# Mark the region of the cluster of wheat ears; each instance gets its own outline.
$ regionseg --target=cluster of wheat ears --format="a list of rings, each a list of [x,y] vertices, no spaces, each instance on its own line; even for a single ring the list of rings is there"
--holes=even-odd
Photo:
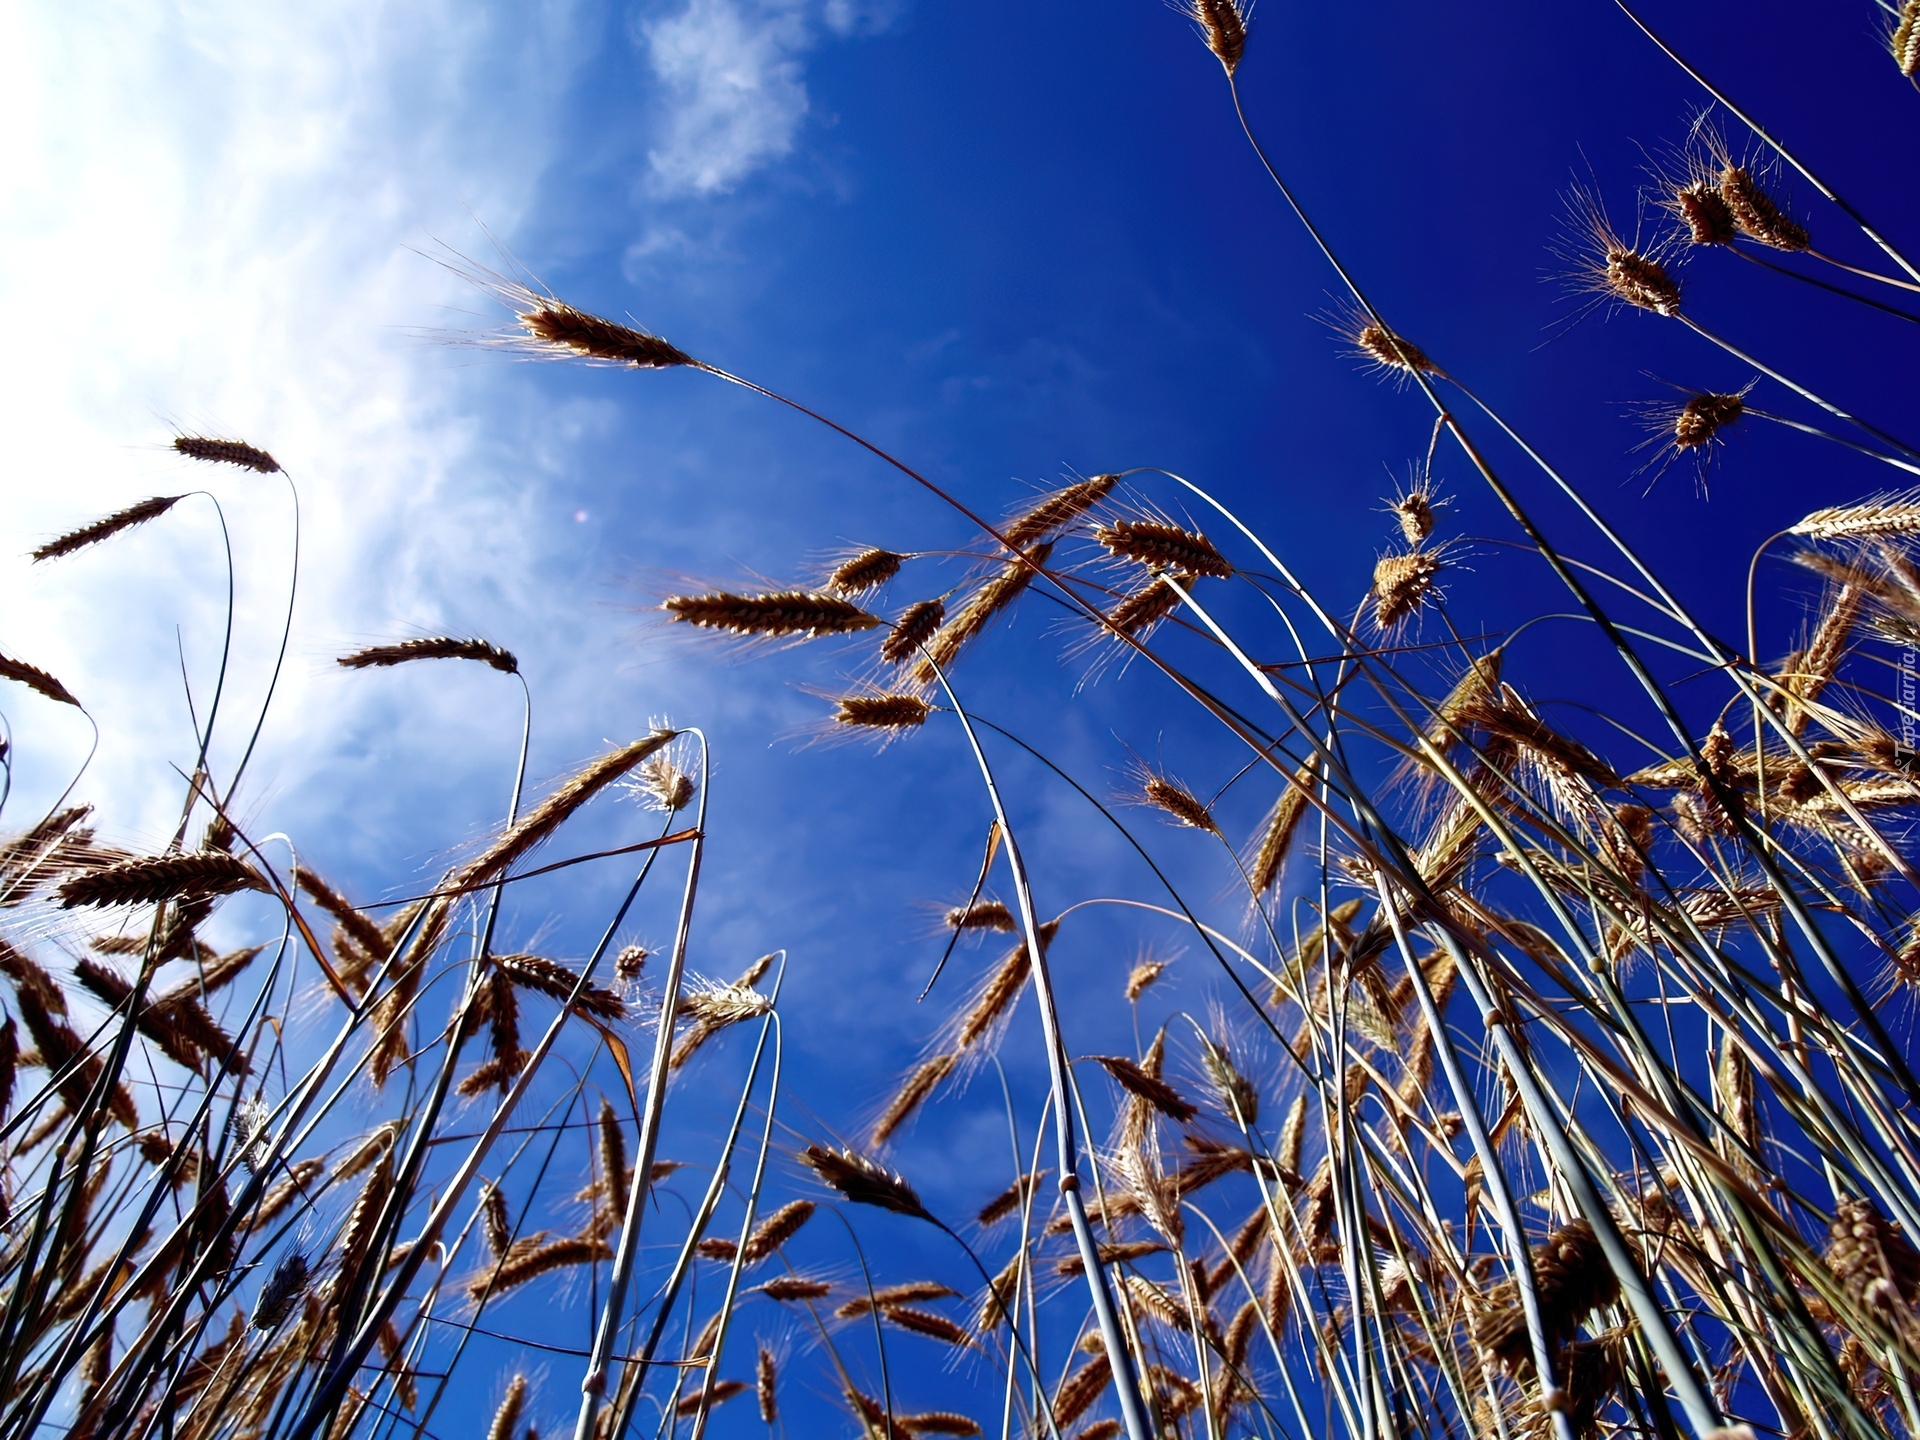
[[[809,410],[978,527],[965,579],[881,611],[932,556],[870,547],[792,590],[671,596],[670,622],[742,636],[871,646],[831,723],[882,737],[947,725],[977,764],[992,827],[946,948],[1008,936],[855,1147],[780,1120],[780,955],[722,983],[685,968],[705,838],[705,739],[663,728],[594,759],[537,803],[524,796],[525,745],[504,829],[427,890],[354,902],[234,812],[263,711],[229,775],[211,764],[221,693],[200,717],[172,844],[150,855],[105,846],[69,798],[0,846],[0,1161],[0,1437],[434,1437],[496,1402],[489,1440],[531,1437],[530,1416],[579,1396],[575,1440],[783,1423],[795,1354],[808,1357],[809,1429],[830,1394],[847,1433],[1143,1440],[1263,1436],[1920,1435],[1920,1085],[1891,1015],[1920,982],[1919,878],[1901,829],[1920,800],[1913,685],[1896,657],[1920,644],[1920,502],[1898,495],[1787,517],[1774,539],[1825,588],[1804,642],[1776,664],[1711,635],[1525,439],[1384,318],[1321,242],[1351,301],[1351,347],[1414,392],[1565,589],[1657,729],[1627,765],[1545,718],[1501,642],[1462,640],[1440,595],[1450,550],[1424,482],[1393,500],[1396,534],[1360,605],[1321,603],[1213,494],[1169,471],[1098,473],[991,521],[897,459]],[[1224,727],[1272,811],[1238,849],[1195,789],[1142,768],[1134,800],[1218,845],[1243,903],[1211,923],[1171,885],[1043,914],[988,756],[1027,744],[966,709],[963,662],[999,616],[1040,596]],[[1691,69],[1719,107],[1683,143],[1650,198],[1672,221],[1658,244],[1624,241],[1597,194],[1580,197],[1579,277],[1603,302],[1682,323],[1758,372],[1746,392],[1694,394],[1661,419],[1669,457],[1703,458],[1729,426],[1778,422],[1919,475],[1920,453],[1708,331],[1687,310],[1680,255],[1741,254],[1883,310],[1920,268]],[[1050,1082],[1036,1115],[1007,1100],[1008,1185],[965,1223],[939,1218],[883,1154],[920,1108],[989,1063],[1031,990]],[[1131,1055],[1080,1055],[1048,974],[1048,946],[1088,904],[1125,904],[1218,967],[1210,1016],[1156,1008],[1159,961],[1112,985],[1145,1039]],[[495,929],[522,881],[623,855],[635,878],[583,962],[500,951]],[[645,369],[690,367],[805,409],[651,336],[491,275],[527,351]],[[1472,438],[1483,421],[1529,458],[1530,480],[1568,496],[1616,555],[1617,571],[1565,560]],[[954,1264],[940,1279],[905,1276],[818,1231],[841,1206],[873,1206],[943,1234]],[[675,1075],[699,1063],[739,1082],[731,1119],[673,1163],[659,1149]],[[659,832],[612,849],[538,860],[583,806],[618,786],[652,805]],[[1885,257],[1886,274],[1825,256],[1779,197],[1789,167]],[[464,660],[519,679],[514,656],[480,639],[425,638],[346,655],[350,669]],[[185,501],[155,497],[41,545],[36,562],[64,562]],[[1248,31],[1236,0],[1194,0],[1192,17],[1233,90]],[[185,459],[293,481],[254,445],[182,436]],[[217,905],[244,895],[260,942],[220,954],[201,935]],[[941,1363],[970,1367],[979,1414],[916,1406]],[[673,940],[656,955],[622,939],[635,905],[660,889]],[[1273,622],[1236,635],[1214,615],[1226,587],[1246,586]],[[1920,0],[1907,0],[1888,36],[1901,71],[1920,68]],[[0,655],[0,677],[79,709],[56,676]],[[1683,711],[1643,655],[1659,653],[1700,673]],[[1154,868],[1136,825],[1055,769]],[[1248,129],[1248,143],[1317,243],[1321,239]],[[578,1325],[516,1303],[546,1287]],[[1751,404],[1762,383],[1811,422]]]

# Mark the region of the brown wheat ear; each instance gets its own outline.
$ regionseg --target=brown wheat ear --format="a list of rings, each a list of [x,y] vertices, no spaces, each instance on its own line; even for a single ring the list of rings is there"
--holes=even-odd
[[[1121,520],[1095,528],[1094,538],[1113,555],[1135,561],[1160,574],[1186,573],[1226,578],[1234,573],[1232,566],[1206,536],[1171,524],[1148,520]]]
[[[872,1205],[885,1210],[931,1221],[935,1218],[928,1212],[914,1188],[904,1177],[857,1152],[814,1144],[807,1147],[799,1157],[824,1183],[853,1203]]]
[[[837,595],[850,598],[883,587],[897,575],[907,557],[878,547],[871,547],[861,551],[841,563],[829,575],[823,588]]]
[[[54,702],[82,708],[80,703],[58,679],[44,670],[0,653],[0,679],[14,680],[27,686]]]
[[[1198,1113],[1198,1108],[1179,1094],[1172,1086],[1150,1074],[1135,1062],[1123,1056],[1087,1056],[1101,1067],[1125,1090],[1183,1126]]]
[[[777,1388],[777,1366],[773,1351],[765,1343],[758,1346],[756,1373],[756,1393],[762,1421],[770,1426],[778,1421]]]
[[[933,1057],[917,1067],[902,1085],[875,1124],[870,1141],[876,1146],[884,1145],[952,1072],[958,1059],[956,1055],[944,1054]]]
[[[1409,375],[1415,373],[1440,375],[1444,373],[1420,347],[1385,327],[1371,321],[1358,324],[1349,337],[1356,355],[1379,367]]]
[[[62,884],[57,891],[62,907],[150,904],[181,897],[207,898],[243,890],[267,891],[268,885],[256,870],[238,857],[219,851],[137,858],[80,874]]]
[[[177,453],[205,462],[231,464],[261,473],[279,473],[282,467],[268,452],[244,442],[191,436],[178,436],[171,444]]]
[[[1810,248],[1810,237],[1806,228],[1786,215],[1761,186],[1747,167],[1727,164],[1719,178],[1719,192],[1741,233],[1769,247],[1790,252],[1800,252]]]
[[[1675,188],[1663,199],[1662,206],[1686,227],[1689,243],[1699,245],[1726,245],[1733,242],[1738,229],[1733,212],[1713,179],[1697,178]]]
[[[117,534],[163,515],[184,497],[175,495],[150,498],[54,539],[31,552],[31,558],[35,562],[58,558],[103,541]]]
[[[995,900],[976,900],[966,907],[953,907],[946,912],[945,923],[949,928],[957,930],[984,929],[1010,933],[1016,928],[1016,922],[1009,908],[1002,902]]]
[[[1199,577],[1189,574],[1182,574],[1175,577],[1179,590],[1165,578],[1156,577],[1139,589],[1123,597],[1106,616],[1107,624],[1121,634],[1142,639],[1176,610],[1181,602],[1181,590],[1189,589]]]
[[[580,310],[553,298],[516,315],[532,341],[587,359],[639,368],[666,368],[696,363],[688,355],[661,338]]]
[[[804,1200],[796,1200],[787,1203],[760,1223],[750,1235],[744,1248],[745,1260],[750,1264],[765,1258],[780,1249],[810,1220],[816,1209],[814,1202]]]
[[[833,720],[836,725],[885,729],[904,729],[923,725],[934,707],[920,696],[909,693],[846,695],[838,700]]]
[[[896,666],[914,657],[941,627],[945,618],[945,606],[942,600],[936,598],[915,603],[906,609],[893,624],[881,646],[880,655],[884,662]]]
[[[1680,410],[1673,421],[1673,443],[1677,449],[1697,449],[1713,442],[1719,431],[1741,419],[1745,413],[1744,392],[1736,393],[1703,393],[1693,396]]]
[[[477,661],[508,674],[519,674],[517,658],[510,652],[479,638],[426,637],[392,644],[369,647],[341,657],[336,661],[341,667],[352,669],[393,666],[417,660],[449,658]]]
[[[1149,773],[1144,780],[1141,793],[1145,803],[1171,816],[1181,825],[1218,835],[1220,831],[1207,806],[1180,783],[1163,775]]]
[[[1667,317],[1678,316],[1681,306],[1681,288],[1657,255],[1629,244],[1615,231],[1596,195],[1578,189],[1569,201],[1577,234],[1564,252],[1578,264],[1574,280],[1582,288],[1615,301]]]
[[[669,597],[662,606],[676,621],[742,635],[785,637],[854,633],[884,624],[881,619],[836,596],[802,591],[786,591],[752,596],[725,592]]]
[[[1023,550],[1040,541],[1053,538],[1058,532],[1106,497],[1119,482],[1119,475],[1109,473],[1098,475],[1052,492],[1008,522],[1002,531],[1003,540],[1014,549]]]
[[[1200,27],[1208,47],[1217,57],[1230,77],[1234,74],[1244,54],[1247,36],[1247,24],[1251,7],[1238,0],[1190,0],[1190,14]]]
[[[573,997],[581,977],[567,967],[544,957],[523,953],[493,955],[493,963],[514,985],[539,992],[564,1002]],[[619,995],[606,988],[589,985],[579,991],[573,1007],[578,1013],[606,1020],[619,1020],[625,1017],[625,1003]]]

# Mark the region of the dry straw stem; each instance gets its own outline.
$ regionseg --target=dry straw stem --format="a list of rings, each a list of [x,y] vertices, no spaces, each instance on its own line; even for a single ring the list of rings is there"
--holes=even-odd
[[[339,658],[337,662],[342,668],[357,669],[392,666],[424,659],[463,659],[483,663],[504,673],[519,674],[517,658],[510,652],[482,639],[439,636],[369,647]]]
[[[1054,538],[1057,534],[1108,496],[1121,479],[1118,474],[1101,474],[1054,491],[1045,496],[1037,503],[1010,518],[1002,530],[1002,537],[1008,546],[1023,551],[1036,543]]]
[[[925,653],[913,672],[916,683],[933,684],[940,670],[948,669],[963,647],[985,630],[994,617],[1011,605],[1029,586],[1051,557],[1053,542],[1043,542],[1021,553],[1023,557],[1006,561],[996,573],[975,588],[957,612],[945,622],[924,642]]]
[[[47,671],[0,653],[0,679],[11,680],[24,684],[51,701],[83,709],[76,697],[55,677]]]
[[[829,575],[823,588],[827,591],[845,598],[851,598],[883,587],[897,575],[907,556],[875,546],[861,551],[842,562]]]
[[[50,541],[31,552],[31,559],[36,562],[62,557],[84,548],[104,541],[117,534],[163,515],[184,497],[180,495],[152,497]]]
[[[1228,579],[1234,572],[1231,565],[1206,536],[1167,522],[1123,519],[1094,528],[1094,538],[1112,555],[1137,562],[1157,574],[1187,574]]]
[[[637,368],[667,368],[697,363],[664,339],[580,310],[550,296],[542,297],[529,290],[520,291],[529,308],[515,313],[531,342],[584,359]]]
[[[267,891],[270,887],[254,868],[236,856],[219,850],[138,858],[86,872],[64,881],[57,891],[62,907],[154,904],[170,900],[205,899],[244,890]]]
[[[879,626],[885,622],[848,601],[831,594],[800,591],[780,591],[755,596],[716,591],[701,595],[669,597],[662,606],[676,621],[746,636],[785,637],[855,633]]]
[[[876,1146],[885,1144],[952,1072],[959,1057],[950,1053],[932,1057],[917,1067],[898,1090],[874,1126],[870,1142]]]
[[[904,1177],[868,1157],[848,1149],[812,1144],[799,1154],[801,1161],[814,1171],[821,1181],[853,1203],[870,1205],[892,1212],[932,1221],[934,1217],[926,1210],[917,1193]]]
[[[933,706],[920,696],[909,693],[879,693],[844,696],[837,700],[833,721],[837,725],[850,727],[895,730],[920,727],[933,712]]]
[[[1852,505],[1827,507],[1811,512],[1789,529],[1788,533],[1818,540],[1852,540],[1906,536],[1920,534],[1920,494],[1906,492],[1881,496]]]
[[[230,464],[260,473],[279,473],[282,467],[269,453],[245,442],[192,436],[178,436],[173,442],[173,449],[182,455],[206,462]]]
[[[1200,27],[1208,47],[1220,61],[1229,77],[1233,76],[1244,54],[1251,5],[1238,0],[1189,0],[1189,13]]]

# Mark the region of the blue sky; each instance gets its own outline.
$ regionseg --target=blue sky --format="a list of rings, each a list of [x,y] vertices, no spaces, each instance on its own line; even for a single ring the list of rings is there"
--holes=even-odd
[[[883,752],[808,743],[855,657],[829,649],[733,653],[667,633],[643,611],[669,589],[814,577],[837,547],[955,548],[965,529],[877,462],[794,416],[705,377],[531,365],[439,336],[502,322],[483,295],[418,252],[444,247],[497,264],[496,242],[573,304],[622,316],[835,416],[995,514],[1063,475],[1156,464],[1188,474],[1238,509],[1339,610],[1357,604],[1387,531],[1378,507],[1426,447],[1429,412],[1344,359],[1325,322],[1336,284],[1255,168],[1210,55],[1161,0],[1037,6],[992,0],[646,0],[646,4],[15,4],[0,12],[0,39],[18,60],[0,107],[10,142],[1,179],[13,558],[0,562],[0,647],[51,668],[94,706],[106,736],[92,785],[114,839],[156,843],[189,750],[174,635],[198,683],[210,674],[221,596],[209,513],[192,510],[51,571],[18,553],[78,520],[187,483],[165,446],[175,429],[241,434],[279,455],[302,486],[304,576],[291,659],[248,802],[251,815],[357,894],[406,886],[494,822],[510,772],[518,699],[492,676],[434,669],[344,677],[330,657],[358,644],[440,631],[482,633],[521,654],[536,697],[532,775],[546,780],[659,716],[707,728],[715,743],[714,844],[692,964],[721,975],[784,945],[797,1126],[854,1133],[938,1019],[913,1001],[935,952],[928,905],[963,895],[988,814],[955,732],[937,727]],[[1575,312],[1552,252],[1569,183],[1589,176],[1628,228],[1647,157],[1683,137],[1703,98],[1607,4],[1302,6],[1262,3],[1241,80],[1254,127],[1381,309],[1550,453],[1717,628],[1738,637],[1740,585],[1752,546],[1808,509],[1892,487],[1893,473],[1811,439],[1750,426],[1700,487],[1687,466],[1642,475],[1633,402],[1746,383],[1752,372],[1662,320]],[[1920,203],[1903,167],[1920,102],[1879,50],[1875,5],[1649,4],[1648,16],[1894,236],[1914,235]],[[1029,603],[963,669],[971,705],[1034,742],[1101,794],[1121,788],[1131,750],[1211,790],[1239,760],[1142,671],[1090,684],[1047,608]],[[1820,348],[1835,310],[1792,284],[1716,254],[1687,268],[1690,305],[1710,326],[1897,431],[1913,409],[1906,323],[1845,315],[1853,346]],[[1080,802],[1007,753],[1000,757],[1048,911],[1096,894],[1145,894],[1143,871]],[[1471,543],[1450,595],[1462,631],[1564,605],[1450,457],[1444,526]],[[288,540],[283,488],[195,473],[219,492],[240,543],[242,697],[266,675]],[[1000,1186],[1001,1123],[982,1090],[931,1111],[897,1153],[936,1204],[963,1214]],[[1057,952],[1082,1051],[1127,1043],[1117,984],[1141,946],[1178,938],[1096,913]],[[15,816],[57,793],[88,742],[63,713],[7,695],[20,761]],[[1594,695],[1586,640],[1543,627],[1519,674],[1533,696]],[[604,895],[586,880],[514,923],[575,954]],[[1810,592],[1783,569],[1763,570],[1765,652],[1785,651]],[[1196,898],[1227,895],[1217,853],[1141,821]],[[1521,491],[1573,555],[1601,558],[1566,507],[1522,475]],[[1858,263],[1873,258],[1804,185],[1789,187],[1822,243]],[[1172,972],[1167,1002],[1203,1011],[1212,983],[1192,954]],[[1036,1095],[1037,1053],[1018,1029],[1006,1057],[1017,1088]],[[1236,835],[1271,801],[1264,789],[1223,807]]]

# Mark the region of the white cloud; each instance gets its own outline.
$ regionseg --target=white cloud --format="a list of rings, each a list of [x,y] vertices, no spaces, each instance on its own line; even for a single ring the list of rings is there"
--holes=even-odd
[[[351,0],[314,8],[203,0],[178,6],[47,3],[7,9],[0,38],[23,72],[0,106],[12,143],[0,177],[0,299],[19,337],[0,360],[0,407],[9,433],[7,543],[0,552],[0,648],[56,672],[100,718],[105,741],[81,797],[106,800],[107,834],[146,843],[166,838],[192,751],[175,650],[177,631],[203,714],[220,645],[226,584],[215,512],[199,499],[97,551],[34,567],[20,553],[41,539],[149,495],[205,487],[220,496],[235,541],[239,606],[220,766],[233,767],[272,668],[286,586],[290,505],[279,479],[189,465],[166,452],[170,426],[242,435],[272,449],[299,479],[303,507],[302,586],[295,638],[249,792],[280,821],[286,800],[313,819],[339,807],[312,779],[340,759],[377,751],[390,769],[475,750],[489,759],[518,722],[460,676],[415,690],[417,722],[392,723],[394,686],[345,684],[327,661],[339,646],[510,617],[528,647],[567,623],[535,578],[572,519],[545,513],[532,417],[485,397],[515,393],[500,365],[466,366],[403,331],[481,307],[472,291],[409,250],[433,235],[473,238],[470,210],[510,234],[552,157],[561,103],[584,45],[565,5],[484,10],[457,0],[407,7]],[[86,751],[90,732],[74,716],[6,684],[0,691],[21,761],[7,823],[24,823],[58,791]],[[545,427],[593,419],[545,415]]]
[[[667,110],[660,144],[648,152],[655,189],[666,195],[705,195],[729,190],[758,168],[790,153],[809,106],[800,55],[812,42],[805,6],[795,0],[687,0],[686,8],[673,16],[644,23],[640,32],[652,70],[664,89]]]

